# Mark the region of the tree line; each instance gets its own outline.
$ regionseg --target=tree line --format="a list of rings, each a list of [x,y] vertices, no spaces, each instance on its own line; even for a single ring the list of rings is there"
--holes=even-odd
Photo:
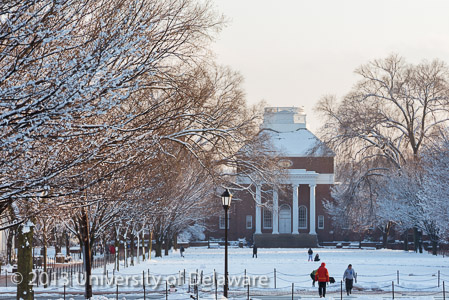
[[[250,107],[246,104],[240,75],[227,67],[217,65],[209,47],[225,23],[223,16],[216,12],[208,1],[178,0],[111,0],[16,0],[1,2],[0,11],[0,229],[17,233],[19,242],[23,243],[19,257],[19,272],[29,274],[34,230],[44,248],[51,238],[64,239],[70,235],[76,237],[83,249],[85,271],[89,280],[93,247],[96,243],[140,238],[151,230],[159,246],[174,239],[179,233],[215,211],[213,203],[224,187],[245,188],[234,181],[236,176],[245,174],[272,182],[278,172],[276,157],[270,157],[269,145],[258,132],[261,116],[259,107]],[[32,288],[25,276],[24,283],[18,286],[18,297],[30,300]],[[91,287],[86,285],[86,297],[91,298]]]
[[[413,231],[415,250],[420,247],[422,234],[426,234],[432,243],[433,254],[436,254],[438,243],[448,240],[448,222],[449,218],[447,185],[449,173],[448,161],[449,131],[449,71],[447,65],[440,60],[426,61],[416,64],[411,64],[398,55],[391,55],[384,59],[374,60],[358,68],[355,72],[360,78],[351,91],[341,99],[331,96],[324,96],[315,107],[325,121],[320,135],[337,154],[337,183],[332,192],[333,201],[327,201],[326,208],[337,228],[357,233],[361,240],[376,228],[382,232],[384,247],[392,229],[403,237],[405,250],[408,250],[408,240],[409,232]]]

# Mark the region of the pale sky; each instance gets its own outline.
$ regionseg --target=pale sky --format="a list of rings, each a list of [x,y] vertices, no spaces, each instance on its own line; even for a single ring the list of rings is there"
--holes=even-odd
[[[220,64],[228,65],[245,77],[244,88],[250,105],[264,100],[271,106],[304,106],[307,114],[308,127],[315,133],[321,124],[313,112],[313,107],[323,95],[332,94],[340,97],[347,93],[358,79],[353,72],[357,67],[373,59],[383,58],[394,52],[402,56],[409,62],[418,63],[424,59],[431,60],[437,57],[449,64],[449,1],[443,0],[316,0],[212,0],[217,10],[225,15],[229,21],[228,26],[222,31],[213,47]]]

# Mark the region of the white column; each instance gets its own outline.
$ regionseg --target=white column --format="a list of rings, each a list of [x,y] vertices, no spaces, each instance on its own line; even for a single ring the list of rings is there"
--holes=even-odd
[[[315,225],[316,216],[314,215],[316,214],[315,209],[315,190],[316,184],[311,184],[309,185],[310,189],[310,229],[309,234],[317,235],[316,234]]]
[[[279,229],[278,231],[279,225],[278,227],[279,221],[279,217],[278,198],[278,194],[277,189],[274,189],[273,192],[273,229],[272,234],[279,234]]]
[[[259,234],[263,233],[261,231],[261,187],[260,185],[256,185],[256,206],[255,219],[256,229],[255,234]]]
[[[293,225],[292,234],[299,234],[298,229],[298,189],[299,185],[298,184],[294,184],[292,185],[293,191],[293,215],[292,213],[293,221]]]

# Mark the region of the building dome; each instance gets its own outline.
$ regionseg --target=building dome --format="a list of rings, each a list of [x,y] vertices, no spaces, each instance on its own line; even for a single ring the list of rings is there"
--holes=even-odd
[[[288,132],[295,131],[299,129],[306,129],[306,116],[305,111],[303,107],[267,107],[264,111],[264,121],[262,125],[262,129],[270,129],[279,132]]]
[[[334,156],[333,152],[329,149],[311,132],[306,128],[306,115],[304,107],[267,107],[264,111],[264,120],[261,126],[262,131],[269,135],[271,142],[277,152],[278,151],[282,156],[289,157],[301,157],[324,156]]]

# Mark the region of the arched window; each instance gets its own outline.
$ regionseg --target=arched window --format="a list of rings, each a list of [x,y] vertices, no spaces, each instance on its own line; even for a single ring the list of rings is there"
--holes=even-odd
[[[305,206],[300,206],[298,212],[298,228],[301,229],[307,229],[307,207]]]
[[[263,228],[266,229],[271,229],[272,227],[272,212],[269,210],[265,208],[263,210]]]

